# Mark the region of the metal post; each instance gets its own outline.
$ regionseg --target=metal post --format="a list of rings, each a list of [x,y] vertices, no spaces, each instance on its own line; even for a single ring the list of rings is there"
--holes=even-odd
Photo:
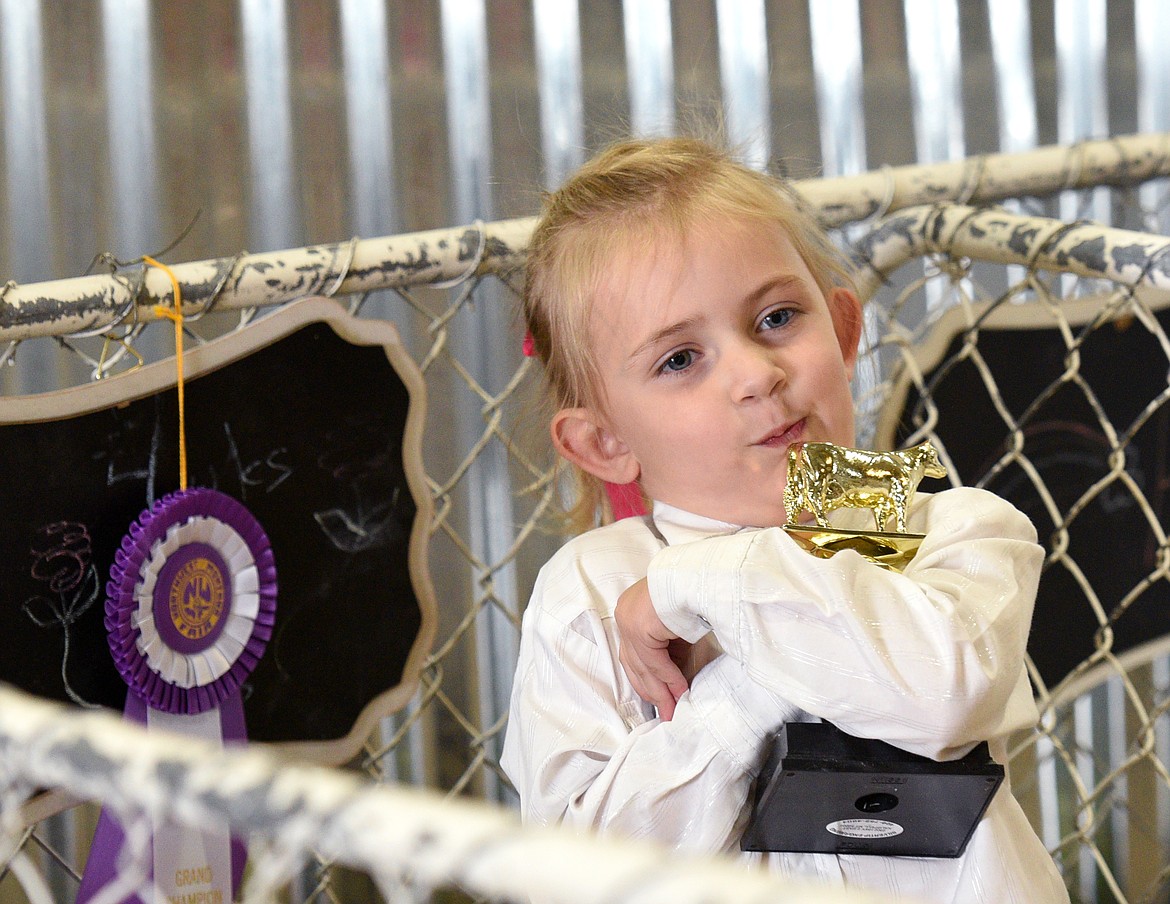
[[[1135,0],[1134,21],[1138,84],[1138,129],[1149,132],[1170,131],[1170,55],[1165,51],[1170,41],[1170,5],[1163,0]],[[1166,184],[1164,180],[1141,187],[1139,196],[1146,215],[1143,228],[1163,234],[1170,232],[1170,202]]]
[[[771,119],[765,12],[763,3],[750,0],[717,0],[716,6],[723,102],[729,139],[747,165],[760,169],[767,167],[771,152]]]
[[[148,0],[102,0],[102,18],[107,104],[107,142],[112,190],[111,224],[115,238],[114,253],[121,259],[134,259],[141,255],[158,253],[174,237],[163,237],[160,227],[160,208],[154,108],[154,86]],[[152,360],[171,354],[174,340],[166,330],[148,330],[135,340],[138,350]]]
[[[0,75],[3,91],[4,147],[11,278],[21,281],[46,279],[52,275],[52,253],[48,145],[46,121],[41,4],[25,0],[1,0],[0,5]],[[20,350],[21,365],[11,377],[13,392],[22,393],[42,391],[52,387],[50,350],[27,346]]]
[[[584,139],[580,34],[577,1],[573,0],[534,0],[533,9],[542,142],[545,172],[544,183],[547,188],[554,189],[584,161]]]
[[[1030,9],[1026,0],[987,0],[988,22],[995,75],[999,124],[1000,150],[1004,152],[1017,152],[1031,149],[1037,145],[1036,101],[1032,55]]]
[[[1058,139],[1061,144],[1073,144],[1081,140],[1107,137],[1108,131],[1106,76],[1106,21],[1104,0],[1057,0],[1055,8],[1055,25],[1058,78]],[[1099,188],[1088,191],[1086,206],[1075,192],[1067,192],[1060,198],[1060,217],[1066,220],[1088,217],[1107,225],[1111,222],[1108,189]]]
[[[244,53],[250,163],[251,209],[250,231],[252,250],[273,250],[302,244],[299,206],[296,201],[293,173],[293,145],[286,15],[283,0],[241,0],[241,19]]]
[[[623,20],[631,116],[631,129],[634,136],[673,135],[675,128],[674,83],[670,0],[623,0]]]
[[[809,0],[811,48],[816,86],[821,142],[822,174],[827,177],[856,174],[865,170],[867,157],[862,89],[863,60],[858,0]]]
[[[485,9],[483,0],[442,0],[441,15],[448,107],[448,135],[454,200],[453,221],[464,223],[490,219],[492,162]],[[513,495],[506,452],[499,442],[488,442],[466,475],[468,535],[472,551],[490,567],[503,559],[514,538]],[[476,303],[461,314],[451,344],[472,377],[486,387],[503,386],[515,365],[516,342],[510,314],[498,294],[476,289]],[[518,653],[518,636],[509,615],[490,602],[478,611],[475,638],[478,679],[479,726],[486,729],[504,718],[509,704],[512,673]],[[515,568],[509,564],[489,575],[475,574],[471,590],[499,600],[514,616],[518,608]],[[485,425],[481,407],[466,393],[455,407],[460,448],[471,449]],[[499,800],[503,790],[494,770],[483,770],[485,797]],[[488,755],[498,757],[499,743],[488,743]]]
[[[911,82],[917,154],[920,163],[932,163],[961,158],[965,152],[958,17],[955,0],[904,0],[908,64]]]

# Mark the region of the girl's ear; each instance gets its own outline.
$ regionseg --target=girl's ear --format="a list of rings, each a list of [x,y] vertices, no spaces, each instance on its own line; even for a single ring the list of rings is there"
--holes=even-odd
[[[574,465],[606,482],[620,484],[631,483],[639,477],[640,467],[631,450],[598,419],[592,410],[585,408],[570,408],[558,411],[552,420],[550,430],[554,446],[559,454]]]
[[[863,325],[863,316],[861,303],[854,291],[841,287],[835,287],[828,300],[838,340],[846,366],[851,372],[856,364]]]

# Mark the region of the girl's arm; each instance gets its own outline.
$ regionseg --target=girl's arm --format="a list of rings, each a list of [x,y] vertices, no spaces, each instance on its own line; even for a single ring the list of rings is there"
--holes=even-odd
[[[1043,552],[1029,520],[1009,504],[982,490],[960,488],[919,498],[908,529],[927,534],[916,557],[901,574],[882,569],[849,551],[823,561],[804,552],[780,528],[752,531],[664,549],[650,562],[649,589],[657,612],[669,630],[688,640],[712,629],[728,654],[744,664],[750,677],[769,690],[854,735],[877,738],[939,760],[961,756],[975,744],[1031,723],[1036,715],[1023,664]]]
[[[501,764],[518,791],[524,820],[538,824],[568,824],[652,839],[689,850],[712,852],[726,849],[736,838],[752,780],[761,765],[769,737],[796,710],[748,679],[742,665],[724,655],[704,667],[678,702],[672,722],[660,722],[630,687],[614,654],[613,620],[584,612],[567,625],[538,607],[529,606]]]

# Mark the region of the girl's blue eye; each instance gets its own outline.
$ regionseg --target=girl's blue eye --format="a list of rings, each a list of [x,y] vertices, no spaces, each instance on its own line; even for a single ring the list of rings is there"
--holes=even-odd
[[[661,365],[661,372],[676,372],[683,371],[693,363],[694,355],[692,351],[688,350],[681,350],[673,354]]]
[[[785,326],[791,319],[793,315],[793,311],[788,308],[782,308],[768,312],[762,319],[759,327],[763,330],[774,329]]]

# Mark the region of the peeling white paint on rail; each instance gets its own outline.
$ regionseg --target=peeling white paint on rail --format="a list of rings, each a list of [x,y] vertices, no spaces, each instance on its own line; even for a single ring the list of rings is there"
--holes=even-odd
[[[187,313],[196,313],[212,306],[217,310],[234,310],[285,303],[311,294],[346,295],[446,281],[488,273],[507,272],[521,267],[535,218],[520,219],[179,264],[172,267],[180,283]],[[884,216],[915,205],[951,202],[985,204],[1020,196],[1052,194],[1061,190],[1102,185],[1135,185],[1170,176],[1170,132],[978,157],[935,165],[889,168],[859,175],[798,181],[793,185],[827,228]],[[0,291],[0,343],[94,331],[132,320],[155,320],[154,305],[171,303],[168,277],[157,269],[126,268],[114,274],[94,275],[23,285],[10,283]],[[894,228],[905,228],[906,220],[884,224],[869,244],[889,241]]]

